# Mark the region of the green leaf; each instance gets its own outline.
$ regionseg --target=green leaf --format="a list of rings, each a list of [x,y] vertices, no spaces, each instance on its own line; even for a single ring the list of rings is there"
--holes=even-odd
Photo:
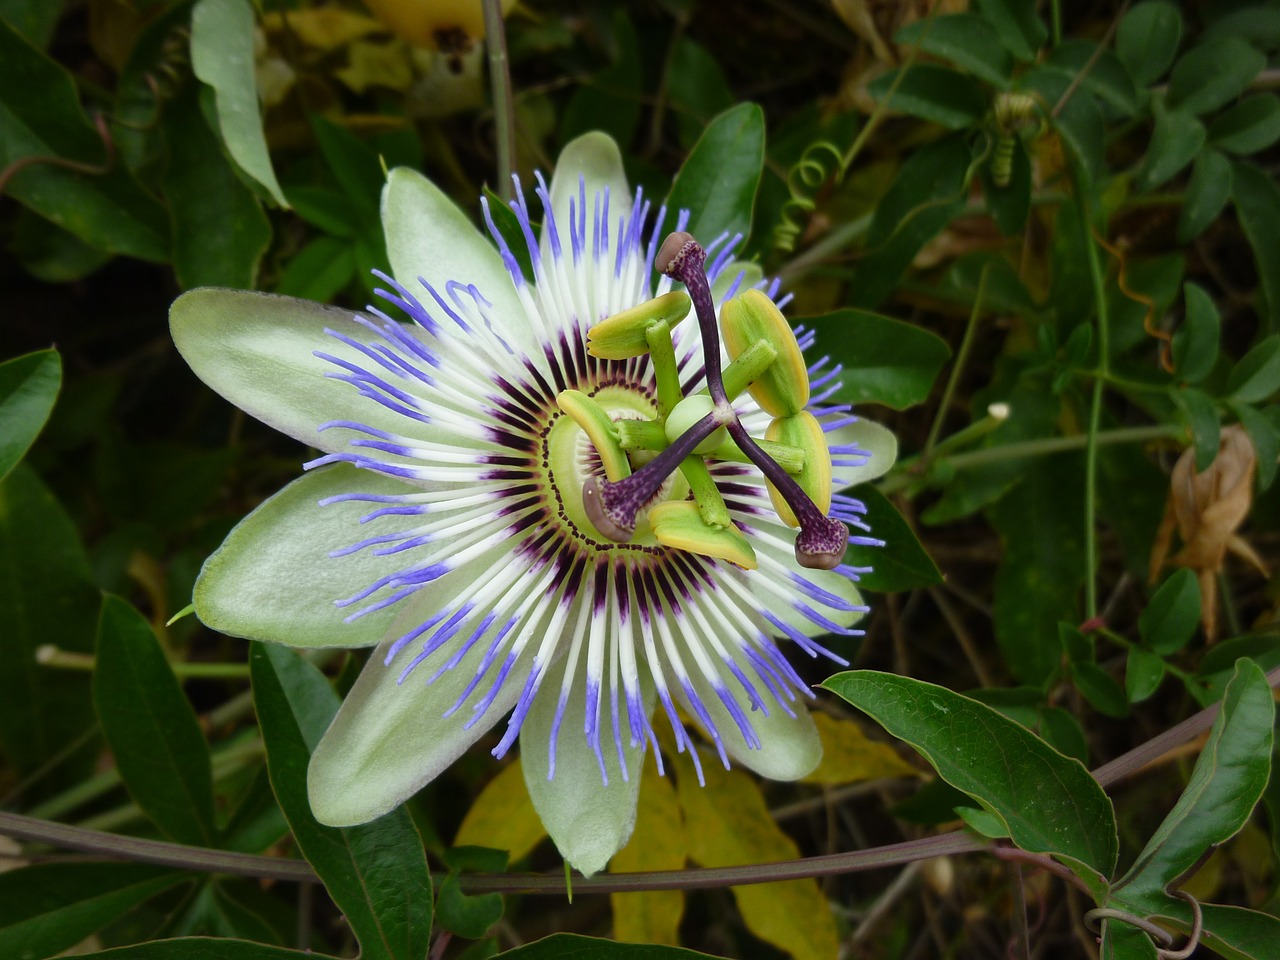
[[[149,942],[82,955],[82,960],[327,960],[326,955],[316,953],[310,950],[298,951],[241,940],[201,937],[184,937]]]
[[[215,91],[218,121],[223,141],[236,164],[248,175],[264,187],[282,208],[288,205],[274,173],[267,147],[259,105],[254,68],[254,13],[248,0],[199,0],[191,13],[191,58],[195,76]]]
[[[1139,633],[1143,640],[1155,653],[1167,656],[1178,651],[1190,641],[1200,620],[1201,611],[1200,594],[1197,580],[1193,570],[1183,568],[1172,573],[1157,590],[1139,617],[1138,625]]]
[[[254,288],[259,263],[271,239],[271,226],[255,194],[241,180],[223,154],[221,145],[201,112],[195,86],[191,84],[163,115],[163,127],[170,160],[161,182],[173,221],[173,261],[180,285],[186,289],[205,285]]]
[[[1060,856],[1097,894],[1103,892],[1119,853],[1113,806],[1101,788],[1080,762],[1063,756],[1030,731],[987,706],[945,688],[908,677],[862,669],[838,674],[821,684],[879,722],[888,732],[912,745],[932,764],[940,777],[972,797],[1004,823],[1013,842],[1023,850]]]
[[[1191,114],[1204,114],[1220,107],[1239,96],[1267,63],[1264,55],[1242,39],[1234,37],[1223,37],[1202,42],[1183,55],[1174,66],[1169,80],[1168,97],[1169,106]]]
[[[1033,60],[1048,38],[1048,30],[1036,13],[1034,0],[978,0],[977,6],[980,12],[996,29],[1003,44],[1018,59],[1025,62]]]
[[[1165,664],[1163,658],[1156,654],[1135,646],[1130,648],[1127,657],[1125,677],[1125,693],[1130,703],[1139,703],[1153,695],[1163,680],[1165,673]]]
[[[1159,956],[1156,946],[1147,934],[1138,928],[1119,920],[1103,920],[1101,942],[1099,946],[1099,953],[1101,960],[1158,960]]]
[[[1258,485],[1260,490],[1267,490],[1276,477],[1278,465],[1277,459],[1280,454],[1280,431],[1268,416],[1250,406],[1233,401],[1228,401],[1228,406],[1246,431],[1257,455]]]
[[[687,230],[704,244],[712,241],[723,232],[746,236],[749,232],[764,160],[765,126],[763,110],[755,104],[742,103],[717,117],[708,125],[677,174],[666,200],[668,212],[689,208],[692,214]]]
[[[526,280],[532,282],[535,275],[532,261],[527,243],[524,238],[518,217],[507,203],[503,202],[498,194],[486,187],[483,193],[487,199],[490,216],[499,233],[504,237]],[[537,226],[535,225],[535,238],[537,235]]]
[[[1187,282],[1183,286],[1185,308],[1184,319],[1173,337],[1172,352],[1175,369],[1180,379],[1193,383],[1201,381],[1211,373],[1217,359],[1221,324],[1218,310],[1212,299],[1204,289],[1195,283]]]
[[[20,771],[34,771],[94,726],[88,677],[51,670],[37,662],[37,651],[45,645],[82,653],[92,652],[99,595],[74,525],[53,496],[25,464],[18,465],[0,484],[0,608],[5,612],[0,637],[0,659],[5,665],[5,689],[0,701],[0,747],[10,763]],[[64,778],[52,778],[54,787],[79,779],[82,763],[70,765]]]
[[[134,800],[165,835],[176,842],[199,846],[215,846],[216,836],[209,751],[194,712],[146,620],[123,599],[109,595],[104,598],[99,625],[96,666],[93,683],[94,700],[104,733],[122,778]]]
[[[867,507],[865,518],[877,538],[885,540],[885,547],[850,546],[846,554],[845,563],[857,567],[872,567],[871,572],[859,575],[858,589],[886,593],[899,592],[942,583],[942,575],[907,523],[884,495],[869,484],[862,484],[847,491]]]
[[[1128,902],[1150,910],[1159,909],[1168,899],[1164,888],[1194,866],[1208,850],[1235,835],[1249,817],[1268,780],[1273,742],[1274,701],[1261,667],[1248,659],[1238,661],[1207,741],[1182,796],[1114,890]]]
[[[1119,718],[1127,716],[1129,712],[1128,703],[1124,690],[1114,678],[1094,662],[1071,662],[1069,669],[1072,682],[1087,701],[1100,712],[1110,717]]]
[[[1181,39],[1182,21],[1178,6],[1165,0],[1149,0],[1131,7],[1120,22],[1115,43],[1117,56],[1126,66],[1135,83],[1141,86],[1149,85],[1162,76],[1172,63]]]
[[[63,12],[63,0],[0,0],[0,19],[6,20],[12,27],[23,35],[32,45],[41,50],[46,49],[52,36],[58,20]]]
[[[972,153],[965,137],[959,134],[946,137],[911,152],[878,205],[868,235],[868,253],[859,264],[851,290],[852,305],[871,309],[892,292],[902,274],[922,247],[942,230],[967,200],[966,182]]]
[[[704,47],[684,34],[676,39],[666,68],[667,92],[676,121],[680,143],[687,149],[695,144],[708,124],[718,115],[732,107],[739,99],[732,90],[716,57]]]
[[[900,410],[922,403],[928,396],[938,373],[951,354],[946,342],[936,335],[919,327],[864,310],[842,309],[821,316],[797,318],[791,322],[811,329],[816,337],[815,350],[819,355],[826,354],[844,367],[842,374],[843,384],[833,399],[841,403],[876,403]]]
[[[612,20],[614,39],[613,48],[618,51],[618,59],[610,66],[597,72],[575,92],[566,105],[560,122],[560,141],[566,143],[583,134],[597,130],[608,134],[625,149],[632,143],[641,112],[641,59],[635,30],[628,15],[618,9]]]
[[[917,20],[898,30],[893,39],[901,48],[919,44],[922,52],[947,60],[1001,89],[1007,87],[1013,64],[1011,56],[1001,44],[999,34],[987,19],[975,13],[956,13]]]
[[[141,864],[91,863],[46,863],[0,873],[0,956],[32,960],[59,955],[95,932],[119,920],[125,913],[162,891],[188,879],[188,875],[171,869]]]
[[[1202,908],[1204,928],[1202,943],[1226,960],[1271,960],[1274,956],[1276,944],[1280,942],[1280,917],[1236,906],[1205,904]],[[1183,932],[1189,932],[1190,925],[1180,916]]]
[[[347,129],[314,113],[310,118],[312,129],[325,161],[347,197],[366,218],[376,222],[385,178],[377,151]]]
[[[888,108],[936,123],[950,130],[958,130],[975,126],[985,114],[987,102],[980,86],[971,77],[946,67],[934,64],[918,63],[907,67],[895,90],[890,91],[902,70],[895,69],[878,77],[868,85],[867,92],[878,101],[887,98]]]
[[[112,257],[110,253],[95,248],[73,234],[24,207],[17,211],[12,226],[12,238],[9,249],[16,257],[24,271],[46,284],[68,284],[84,279],[102,267]]]
[[[1105,136],[1104,120],[1096,99],[1088,91],[1078,90],[1066,103],[1057,118],[1057,129],[1083,172],[1091,180],[1098,180],[1104,168]]]
[[[5,424],[0,436],[0,482],[23,457],[47,421],[61,386],[61,360],[56,350],[50,349],[27,354],[0,363],[0,423]]]
[[[1176,237],[1179,243],[1186,244],[1202,233],[1218,216],[1230,198],[1232,189],[1233,169],[1226,155],[1216,149],[1204,148],[1196,158],[1187,185],[1183,206],[1179,214]]]
[[[288,648],[268,643],[253,643],[249,654],[255,706],[266,747],[271,782],[298,846],[316,871],[360,942],[362,960],[419,960],[427,954],[431,922],[432,885],[421,840],[406,811],[401,808],[368,824],[345,828],[323,827],[312,815],[307,794],[307,767],[310,755],[338,708],[338,698],[322,672]]]
[[[1280,139],[1280,98],[1274,94],[1264,93],[1245,98],[1217,117],[1210,124],[1208,130],[1210,142],[1215,146],[1230,153],[1249,154],[1258,152],[1270,146]]]
[[[990,519],[1001,537],[1003,556],[997,575],[993,610],[997,640],[1011,669],[1021,681],[1038,686],[1059,667],[1059,643],[1055,623],[1079,620],[1077,596],[1084,576],[1082,475],[1084,462],[1076,455],[1060,455],[1036,458],[1021,469],[1021,481],[990,509]]]
[[[1248,164],[1237,163],[1233,166],[1231,191],[1234,205],[1241,225],[1252,247],[1262,296],[1258,311],[1272,332],[1280,332],[1280,189],[1269,175]]]
[[[1203,124],[1187,109],[1170,109],[1162,98],[1156,96],[1152,102],[1154,129],[1145,159],[1136,179],[1143,190],[1151,190],[1162,185],[1188,165],[1199,152],[1206,139],[1206,132]]]
[[[1080,75],[1082,88],[1088,90],[1126,116],[1131,116],[1138,111],[1140,104],[1134,82],[1123,63],[1110,51],[1089,40],[1067,40],[1055,47],[1044,62],[1045,66],[1061,72],[1073,80]]]
[[[310,186],[291,186],[286,189],[286,196],[296,214],[309,224],[334,237],[347,239],[353,238],[362,227],[360,211],[357,204],[344,194],[330,188]]]
[[[349,240],[330,236],[319,236],[307,243],[287,264],[276,286],[276,293],[324,303],[328,302],[355,278],[357,269],[353,246]]]
[[[442,855],[450,870],[440,888],[436,905],[436,919],[440,926],[454,934],[472,940],[480,939],[501,918],[504,909],[503,896],[497,893],[469,895],[462,891],[460,875],[463,871],[501,873],[507,869],[507,851],[471,846],[453,847]]]
[[[535,942],[501,953],[500,957],[510,960],[696,960],[712,956],[688,949],[650,944],[630,944],[574,934],[558,933]]]
[[[1280,388],[1280,334],[1273,334],[1256,343],[1235,366],[1228,377],[1226,391],[1235,400],[1245,403],[1253,403],[1266,399]]]
[[[0,18],[0,170],[26,158],[53,157],[95,167],[108,166],[105,172],[93,173],[45,163],[33,163],[18,171],[4,187],[7,195],[98,249],[158,262],[168,259],[167,225],[164,209],[119,163],[107,165],[107,153],[98,130],[84,115],[73,79],[64,68],[35,49]]]
[[[1176,392],[1173,396],[1182,412],[1193,439],[1196,455],[1196,471],[1203,471],[1207,469],[1217,454],[1220,436],[1220,424],[1217,411],[1211,398],[1200,390],[1188,387]]]

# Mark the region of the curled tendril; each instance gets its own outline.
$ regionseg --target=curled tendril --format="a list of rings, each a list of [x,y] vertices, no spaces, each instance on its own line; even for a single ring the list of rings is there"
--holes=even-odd
[[[1168,893],[1186,902],[1190,907],[1192,920],[1186,943],[1178,949],[1172,949],[1173,936],[1149,918],[1144,918],[1123,910],[1112,908],[1097,908],[1087,912],[1083,919],[1087,927],[1095,933],[1101,933],[1101,922],[1109,920],[1128,924],[1142,930],[1154,943],[1158,960],[1189,960],[1200,944],[1203,928],[1203,918],[1201,906],[1197,899],[1185,890],[1167,889]]]
[[[844,154],[836,144],[827,140],[819,140],[810,144],[788,172],[786,179],[789,196],[783,205],[779,223],[774,227],[773,238],[775,251],[789,252],[794,251],[796,240],[804,227],[800,220],[816,207],[814,195],[834,172],[837,182],[844,176]]]

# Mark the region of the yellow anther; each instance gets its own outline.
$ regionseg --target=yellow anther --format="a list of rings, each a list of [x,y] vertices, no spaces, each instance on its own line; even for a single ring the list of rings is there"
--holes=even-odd
[[[663,544],[672,548],[728,561],[746,569],[756,569],[758,564],[754,551],[744,535],[732,524],[725,527],[710,526],[704,523],[698,504],[689,500],[664,502],[648,509],[648,519],[656,539]]]
[[[825,516],[830,510],[832,494],[832,467],[829,448],[821,425],[814,416],[806,411],[801,411],[793,416],[776,418],[770,424],[766,433],[766,439],[804,450],[804,465],[793,478]],[[780,518],[790,527],[798,527],[799,523],[793,511],[773,484],[766,481],[771,501]]]
[[[603,465],[607,480],[616,482],[631,475],[631,467],[627,455],[620,445],[615,425],[605,410],[590,397],[576,390],[566,390],[557,395],[557,406],[581,428],[595,447]]]
[[[747,389],[765,411],[776,417],[786,417],[800,412],[808,404],[810,393],[807,367],[793,331],[775,304],[761,291],[751,289],[725,303],[721,312],[721,328],[725,345],[731,359],[735,360],[757,342],[765,341],[777,352],[774,360]]]
[[[690,312],[691,300],[683,291],[672,291],[661,296],[606,318],[590,328],[587,334],[587,349],[591,355],[601,359],[622,360],[650,353],[647,331],[657,324],[666,324],[672,328]]]

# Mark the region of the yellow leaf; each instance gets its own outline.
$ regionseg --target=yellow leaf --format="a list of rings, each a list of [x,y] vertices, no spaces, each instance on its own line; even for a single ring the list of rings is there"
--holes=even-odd
[[[630,842],[611,859],[609,867],[611,872],[627,872],[681,869],[686,863],[686,839],[679,803],[670,780],[658,774],[651,756],[644,763],[635,829]],[[614,923],[614,938],[619,941],[679,946],[678,928],[684,912],[685,898],[682,891],[671,890],[611,895]]]
[[[512,862],[519,860],[528,854],[547,833],[530,800],[519,761],[516,759],[504,767],[484,788],[466,815],[454,841],[455,846],[474,845],[506,850]]]
[[[832,785],[845,784],[881,778],[919,776],[920,772],[903,760],[889,744],[868,739],[857,722],[814,712],[813,717],[819,732],[823,748],[823,757],[817,768],[801,780],[808,782]]]
[[[360,94],[373,85],[404,92],[414,84],[414,76],[405,46],[399,42],[381,43],[358,41],[351,44],[348,49],[348,66],[334,72],[347,87]]]
[[[341,47],[355,40],[381,29],[381,24],[372,18],[336,7],[328,6],[288,12],[287,17],[287,29],[305,46],[327,51]],[[263,29],[272,33],[286,29],[285,14],[271,12],[264,15],[262,19]]]
[[[702,762],[706,785],[700,788],[690,762],[684,754],[678,756],[677,790],[684,816],[690,859],[707,867],[752,864],[799,857],[798,847],[772,820],[756,782],[746,773],[739,770],[725,771],[710,757]],[[806,879],[731,888],[749,931],[800,960],[833,960],[838,954],[838,941],[835,920],[816,880]]]

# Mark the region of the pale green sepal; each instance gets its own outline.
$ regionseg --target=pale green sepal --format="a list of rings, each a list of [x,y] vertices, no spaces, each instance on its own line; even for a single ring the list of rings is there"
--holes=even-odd
[[[810,393],[807,366],[793,331],[775,304],[761,291],[750,288],[724,304],[720,313],[721,329],[726,350],[731,359],[736,359],[757,341],[765,341],[773,347],[777,354],[772,363],[747,389],[760,406],[773,417],[790,416],[800,411],[808,404]]]
[[[692,501],[678,501],[666,501],[649,509],[648,519],[657,540],[666,546],[692,553],[727,560],[745,569],[755,569],[758,563],[750,542],[733,526],[722,527],[708,526],[704,521],[698,504]]]
[[[440,295],[449,301],[448,282],[472,285],[493,305],[490,313],[494,333],[511,343],[527,344],[530,328],[509,274],[494,246],[475,228],[469,216],[427,178],[408,168],[391,169],[382,195],[381,214],[389,260],[394,278],[416,296],[439,323],[442,331],[465,336],[439,309],[430,295],[419,282],[419,277],[432,285]]]
[[[590,354],[600,359],[623,360],[644,355],[650,352],[648,337],[650,328],[664,322],[673,327],[687,315],[691,307],[691,299],[682,291],[672,291],[604,319],[587,330],[587,347]]]
[[[324,332],[326,327],[361,341],[369,339],[370,332],[355,322],[352,311],[298,299],[257,292],[201,287],[181,295],[170,308],[170,333],[179,352],[205,384],[252,416],[311,447],[330,452],[346,449],[352,433],[344,428],[318,432],[317,427],[330,420],[349,420],[398,434],[411,425],[418,439],[430,439],[434,428],[407,420],[360,394],[355,387],[325,376],[341,370],[333,364],[313,355],[317,351],[360,359],[352,350]]]
[[[761,743],[759,748],[749,747],[736,722],[699,671],[692,671],[690,678],[705,708],[718,729],[724,748],[733,760],[770,779],[784,781],[796,780],[812,772],[821,760],[822,748],[818,731],[800,695],[787,704],[796,716],[789,716],[762,684],[757,684],[757,691],[770,710],[767,717],[760,709],[744,711]],[[737,662],[744,675],[754,676],[754,668],[737,650],[738,637],[725,637],[725,646]],[[691,717],[697,713],[688,705],[682,690],[676,690]],[[736,680],[729,679],[735,686],[730,692],[737,693]]]
[[[559,154],[549,192],[563,255],[570,256],[569,206],[571,198],[577,212],[580,177],[585,186],[587,228],[590,233],[596,194],[608,187],[610,220],[615,223],[618,216],[631,210],[632,199],[619,148],[615,141],[604,132],[594,131],[582,135],[569,142]],[[548,232],[544,229],[541,239],[541,247],[545,256],[550,249]]]
[[[877,423],[862,418],[855,422],[826,433],[826,438],[829,449],[842,445],[854,444],[871,455],[867,463],[859,467],[840,466],[834,469],[835,478],[844,486],[853,486],[874,480],[887,473],[897,459],[898,449],[897,439],[893,432]]]
[[[388,666],[383,662],[393,640],[428,619],[439,603],[426,598],[439,591],[424,590],[408,602],[413,605],[401,615],[383,643],[376,648],[312,756],[308,771],[308,790],[313,813],[320,822],[333,826],[349,826],[370,821],[393,809],[437,777],[516,704],[533,661],[527,654],[517,661],[489,709],[469,730],[464,726],[473,716],[472,706],[486,695],[499,666],[495,663],[465,704],[449,717],[443,716],[470,682],[490,643],[486,634],[453,670],[445,672],[432,685],[425,682],[456,648],[448,645],[413,671],[400,685],[396,679],[421,646],[411,644]],[[474,578],[482,568],[469,571]]]
[[[564,390],[557,397],[557,404],[561,411],[568,415],[583,431],[594,446],[599,456],[607,478],[610,482],[616,482],[630,476],[631,472],[629,459],[619,443],[615,425],[605,410],[589,396],[576,390]]]
[[[394,610],[379,611],[345,624],[342,620],[356,608],[343,610],[333,604],[406,565],[405,555],[375,556],[368,550],[333,559],[327,554],[377,532],[361,526],[358,519],[379,505],[352,501],[319,506],[317,500],[342,493],[402,494],[416,491],[401,481],[342,464],[309,473],[287,485],[238,524],[205,563],[194,587],[195,610],[203,623],[224,634],[309,648],[370,646],[379,642],[394,619]]]
[[[571,684],[557,740],[555,776],[549,780],[549,747],[564,671],[560,668],[552,669],[523,724],[520,736],[521,763],[530,797],[549,835],[568,862],[587,877],[601,870],[629,838],[634,828],[645,746],[643,741],[632,747],[625,706],[620,706],[619,719],[628,779],[624,781],[618,759],[607,689],[603,693],[599,720],[601,750],[609,785],[603,783],[599,761],[583,733],[586,702],[585,653]],[[652,709],[656,696],[650,684],[643,685],[646,716]]]

